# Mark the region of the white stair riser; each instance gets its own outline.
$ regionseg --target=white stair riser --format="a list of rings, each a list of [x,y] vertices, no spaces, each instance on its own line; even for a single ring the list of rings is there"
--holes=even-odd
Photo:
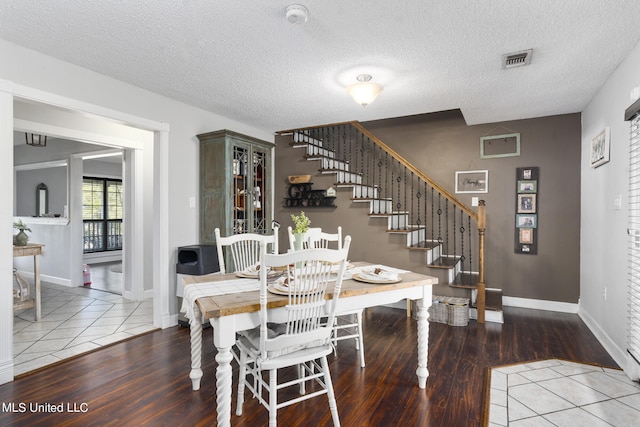
[[[327,157],[323,158],[322,159],[322,168],[325,169],[335,169],[347,171],[349,170],[349,164],[345,162],[331,158],[325,158]]]
[[[388,214],[392,213],[393,206],[393,202],[390,200],[370,200],[370,214]]]
[[[323,146],[323,142],[324,141],[313,138],[301,133],[294,133],[293,136],[293,142],[297,144],[298,143],[302,143],[311,144],[319,146]]]
[[[408,215],[406,214],[392,214],[388,219],[388,229],[394,230],[401,229],[406,229],[407,227],[408,219]]]
[[[485,310],[485,321],[495,323],[504,323],[503,311]],[[469,318],[472,319],[477,320],[477,308],[470,308],[469,314]]]
[[[377,198],[378,192],[376,188],[368,186],[357,185],[353,187],[353,199],[370,198]]]
[[[333,151],[323,148],[311,145],[307,145],[307,155],[310,156],[323,156],[332,158],[336,155]]]
[[[427,251],[426,263],[428,264],[432,264],[436,260],[442,255],[441,250],[442,246],[441,245],[437,245],[429,251]]]
[[[326,173],[337,173],[336,174],[337,183],[352,184],[359,184],[362,182],[362,178],[360,175],[344,171],[332,172],[331,172],[330,171]]]
[[[425,236],[425,230],[423,229],[418,229],[407,233],[406,246],[410,247],[424,240]]]

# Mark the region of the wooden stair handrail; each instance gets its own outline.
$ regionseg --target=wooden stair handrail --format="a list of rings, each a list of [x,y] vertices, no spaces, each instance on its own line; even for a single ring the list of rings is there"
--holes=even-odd
[[[319,129],[343,125],[350,125],[357,129],[377,145],[387,152],[404,166],[443,195],[473,219],[478,222],[478,214],[459,200],[451,193],[417,168],[398,153],[374,135],[358,121],[350,121],[330,124],[326,125],[312,126],[299,129],[283,130],[275,133],[279,135],[291,133],[302,130]]]

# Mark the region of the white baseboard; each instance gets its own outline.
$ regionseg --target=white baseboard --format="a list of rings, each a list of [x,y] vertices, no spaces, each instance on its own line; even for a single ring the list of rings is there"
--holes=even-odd
[[[640,374],[640,365],[623,349],[619,347],[590,315],[584,309],[580,308],[578,314],[600,343],[616,362],[624,371],[629,378],[635,381],[638,381]]]
[[[54,276],[44,275],[40,274],[41,281],[47,281],[45,282],[56,284],[67,287],[73,287],[71,280]],[[32,283],[34,279],[34,273],[31,271],[26,271],[18,270],[18,273],[24,278],[30,280]]]
[[[101,263],[122,261],[123,257],[122,255],[122,251],[110,251],[106,252],[102,252],[92,253],[83,254],[83,263],[88,264],[96,264]]]
[[[559,312],[578,314],[578,304],[553,301],[541,300],[524,298],[503,296],[503,306],[517,307]]]
[[[485,310],[485,322],[498,323],[504,323],[504,316],[502,311]],[[477,308],[469,308],[469,318],[477,320]]]
[[[0,384],[3,384],[14,381],[14,365],[13,360],[8,361],[4,363],[0,364]]]

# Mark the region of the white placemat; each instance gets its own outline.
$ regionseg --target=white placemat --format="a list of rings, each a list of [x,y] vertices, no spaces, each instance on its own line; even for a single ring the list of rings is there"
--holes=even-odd
[[[182,302],[181,312],[185,313],[185,316],[190,319],[194,317],[194,310],[195,302],[198,298],[244,292],[257,291],[260,289],[260,281],[255,279],[236,279],[231,280],[197,283],[187,285],[184,289],[183,304]]]

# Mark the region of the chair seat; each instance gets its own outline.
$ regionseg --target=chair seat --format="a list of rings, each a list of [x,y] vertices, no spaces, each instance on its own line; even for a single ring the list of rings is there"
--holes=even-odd
[[[326,345],[300,349],[296,351],[283,353],[260,362],[260,368],[265,370],[278,369],[301,364],[309,360],[316,359],[327,355],[334,351],[330,343]],[[259,349],[252,345],[247,338],[243,336],[236,343],[240,349],[248,354],[252,359],[257,360],[260,354]]]
[[[254,358],[257,358],[260,354],[260,328],[259,326],[252,329],[240,332],[237,342],[238,346],[242,345],[247,352]],[[315,347],[325,345],[331,345],[325,340],[317,340],[294,346],[283,348],[276,351],[268,351],[268,357],[272,358],[280,357],[285,355],[289,356],[300,351],[311,347]],[[286,324],[269,323],[267,329],[267,333],[269,340],[285,334],[286,330]]]

